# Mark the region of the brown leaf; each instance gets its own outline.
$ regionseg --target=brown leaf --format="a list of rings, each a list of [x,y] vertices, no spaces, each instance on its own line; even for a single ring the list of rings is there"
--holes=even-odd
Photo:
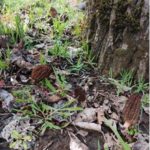
[[[11,62],[15,64],[20,68],[25,68],[29,70],[31,70],[33,66],[31,63],[24,60],[23,59],[22,57],[19,57],[17,58]]]
[[[123,111],[123,115],[124,123],[125,121],[124,127],[127,128],[131,126],[136,124],[138,120],[140,112],[141,100],[141,96],[137,94],[132,94],[134,95],[131,95],[126,103],[124,108]]]
[[[20,50],[24,48],[24,44],[23,40],[21,40],[18,45],[17,48]]]
[[[5,84],[4,80],[0,80],[0,88],[2,88],[6,85]]]
[[[35,66],[32,71],[31,78],[36,82],[38,82],[44,79],[44,78],[48,78],[49,76],[52,72],[52,70],[50,66],[46,65],[37,65],[39,66]]]
[[[81,102],[86,100],[86,93],[84,89],[82,87],[78,86],[77,86],[74,91],[75,98],[79,99],[77,100]]]
[[[51,17],[56,18],[58,14],[56,9],[53,7],[50,8],[50,13]]]
[[[53,95],[49,97],[48,96],[47,102],[49,102],[53,103],[57,102],[61,100],[61,97],[57,95]]]
[[[104,117],[104,111],[103,107],[102,107],[98,109],[97,114],[97,119],[99,124],[101,125],[105,118],[104,119],[105,115]]]
[[[0,36],[0,48],[7,48],[9,45],[9,38],[6,36]]]

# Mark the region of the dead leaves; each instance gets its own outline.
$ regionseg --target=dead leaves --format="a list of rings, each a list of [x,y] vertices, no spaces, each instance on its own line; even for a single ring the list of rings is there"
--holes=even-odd
[[[70,150],[89,150],[89,148],[78,139],[73,133],[69,133],[70,139]]]
[[[10,107],[12,100],[13,102],[14,98],[11,93],[7,92],[6,90],[0,89],[0,101],[2,101],[2,108],[4,108],[10,110],[10,109],[11,105]]]
[[[9,44],[9,37],[7,36],[0,36],[0,48],[8,48]]]

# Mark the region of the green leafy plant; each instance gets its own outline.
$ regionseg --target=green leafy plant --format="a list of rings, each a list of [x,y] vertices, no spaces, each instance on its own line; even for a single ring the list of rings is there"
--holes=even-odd
[[[15,130],[13,130],[13,132],[11,134],[11,138],[13,138],[13,140],[9,145],[10,148],[16,149],[17,147],[21,149],[27,150],[29,147],[28,146],[28,142],[31,142],[32,140],[32,136],[30,135],[24,135]]]
[[[6,35],[10,37],[10,41],[9,39],[10,43],[11,43],[13,44],[18,42],[19,40],[23,40],[23,39],[25,35],[24,28],[24,24],[23,24],[19,15],[16,15],[14,19],[14,24],[12,19],[12,23],[11,26],[8,26],[6,22],[6,24],[0,21],[0,34],[2,35]]]
[[[98,141],[98,150],[101,150],[101,148],[99,140]]]
[[[0,61],[0,70],[4,70],[8,68],[8,65],[5,61],[1,60]]]
[[[94,56],[92,51],[89,47],[89,45],[87,41],[85,41],[83,42],[82,43],[83,55],[84,63],[91,66],[92,67],[94,67],[96,63],[94,63],[95,56]]]
[[[68,125],[68,123],[61,125],[57,125],[54,120],[58,120],[57,119],[64,121],[70,118],[75,112],[80,111],[83,109],[79,107],[74,107],[73,105],[75,101],[76,100],[71,100],[67,102],[66,102],[60,106],[56,107],[53,107],[42,102],[38,102],[31,101],[30,105],[28,106],[32,109],[30,110],[16,110],[19,112],[23,114],[23,116],[29,116],[29,117],[34,119],[38,119],[38,123],[41,125],[40,130],[42,134],[49,128],[50,129],[60,129]]]
[[[131,87],[133,80],[133,72],[131,71],[127,71],[123,70],[120,74],[121,77],[120,82],[121,85],[125,85],[129,87]]]
[[[47,79],[46,78],[43,82],[42,80],[43,85],[49,89],[52,93],[52,94],[56,94],[57,93],[64,97],[69,89],[69,87],[66,80],[64,75],[58,74],[55,68],[53,68],[55,74],[57,87],[54,87],[52,83]]]
[[[145,94],[144,96],[143,94],[142,101],[142,107],[149,106],[150,103],[149,94]]]
[[[69,58],[69,54],[67,50],[67,43],[63,44],[62,43],[61,41],[56,41],[56,42],[53,48],[50,50],[49,51],[52,55],[64,58]]]
[[[145,81],[142,76],[138,81],[138,82],[135,87],[135,92],[140,93],[140,92],[144,94],[147,90],[148,92],[149,87],[149,83],[145,83]]]
[[[32,87],[28,86],[26,87],[25,87],[21,89],[12,91],[12,93],[15,98],[15,102],[18,103],[30,103],[32,101],[32,97],[30,93],[30,91]]]
[[[132,86],[133,80],[133,75],[132,71],[127,71],[123,70],[120,74],[120,80],[116,80],[112,78],[109,78],[109,81],[117,87],[117,95],[119,95],[119,94],[124,92],[125,91],[131,91],[132,89],[135,85]]]
[[[70,62],[72,65],[70,69],[71,72],[75,72],[79,73],[85,66],[85,64],[83,62],[81,57],[79,58],[78,58],[76,63],[75,64],[71,62]]]
[[[45,57],[41,52],[40,54],[40,64],[46,64],[46,61]]]
[[[64,31],[65,31],[67,24],[59,19],[60,18],[54,18],[53,21],[53,27],[54,33],[56,36],[57,38],[57,36],[60,37],[62,36]]]
[[[0,58],[0,70],[4,70],[8,68],[9,66],[11,53],[10,49],[8,48],[6,51],[5,57],[4,60],[1,58],[1,55]]]
[[[131,150],[130,146],[124,141],[117,130],[116,124],[115,123],[113,124],[114,123],[110,120],[105,119],[104,121],[105,125],[107,125],[113,132],[119,141],[122,146],[124,150]]]
[[[43,81],[43,85],[49,89],[52,93],[53,94],[57,93],[57,90],[51,83],[48,79],[46,79]]]
[[[24,26],[21,19],[19,15],[16,15],[15,18],[15,25],[16,29],[15,27],[16,35],[16,42],[19,38],[19,40],[23,40],[24,36],[25,36],[24,27]]]
[[[59,90],[59,93],[63,96],[65,96],[67,91],[69,90],[69,88],[68,84],[64,75],[58,74],[55,68],[53,69],[56,77],[56,82],[58,83],[59,87],[58,92]]]
[[[136,128],[132,128],[128,130],[128,134],[133,136],[134,135],[138,134],[139,132]]]

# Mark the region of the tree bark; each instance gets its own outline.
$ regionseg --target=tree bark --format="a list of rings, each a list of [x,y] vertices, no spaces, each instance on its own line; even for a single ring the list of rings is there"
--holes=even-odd
[[[148,31],[149,23],[149,0],[88,0],[87,6],[88,26],[88,32],[87,37],[90,45],[96,57],[96,61],[98,62],[99,69],[101,74],[108,74],[111,68],[113,73],[114,77],[117,77],[123,69],[126,70],[132,70],[136,78],[143,77],[148,80],[148,75],[149,53],[148,55],[149,49],[148,37],[149,29]]]

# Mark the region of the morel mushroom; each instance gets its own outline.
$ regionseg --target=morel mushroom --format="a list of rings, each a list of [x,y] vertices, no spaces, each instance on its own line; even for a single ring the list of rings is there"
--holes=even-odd
[[[52,72],[52,68],[50,66],[46,65],[37,65],[39,66],[35,66],[32,71],[31,77],[33,81],[38,82],[44,79],[49,77],[49,76]]]
[[[134,95],[131,95],[126,103],[124,108],[123,111],[123,117],[125,124],[124,122],[124,126],[126,129],[130,127],[131,126],[136,124],[139,118],[140,111],[141,101],[141,96],[137,94],[132,94]]]

